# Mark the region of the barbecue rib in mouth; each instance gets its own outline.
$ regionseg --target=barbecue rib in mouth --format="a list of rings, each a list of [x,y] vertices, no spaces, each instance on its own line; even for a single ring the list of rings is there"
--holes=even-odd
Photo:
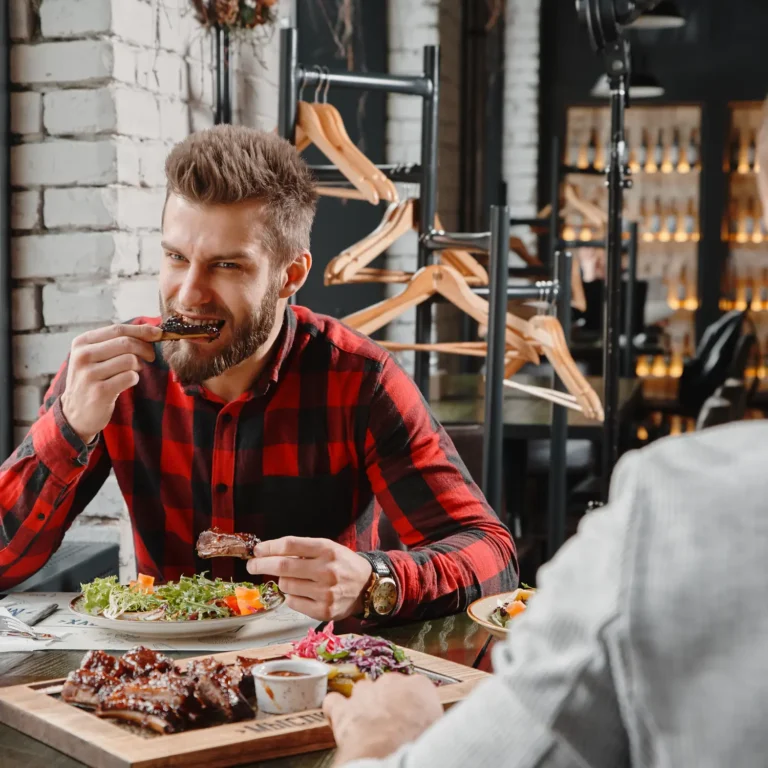
[[[253,557],[254,548],[261,541],[255,535],[248,533],[225,533],[216,528],[203,531],[199,536],[196,546],[197,556],[206,559],[216,557],[231,557],[245,559]]]
[[[160,340],[173,340],[206,338],[210,341],[218,339],[222,328],[224,324],[223,320],[198,324],[191,323],[176,315],[165,320],[160,327],[163,333]]]

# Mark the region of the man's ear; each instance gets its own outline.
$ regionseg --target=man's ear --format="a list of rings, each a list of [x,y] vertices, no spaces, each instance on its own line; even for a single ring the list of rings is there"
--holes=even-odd
[[[306,281],[308,275],[312,265],[312,258],[309,251],[304,251],[299,255],[285,268],[282,285],[279,294],[279,298],[286,299],[296,294]]]

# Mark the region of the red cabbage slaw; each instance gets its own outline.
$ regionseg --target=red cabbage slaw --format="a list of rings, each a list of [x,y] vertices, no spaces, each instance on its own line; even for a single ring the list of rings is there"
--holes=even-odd
[[[411,675],[414,671],[413,664],[401,649],[383,638],[364,635],[353,635],[342,637],[333,634],[333,621],[329,623],[320,633],[310,628],[306,637],[294,643],[291,655],[318,660],[329,663],[353,663],[373,681],[386,672],[394,671]]]

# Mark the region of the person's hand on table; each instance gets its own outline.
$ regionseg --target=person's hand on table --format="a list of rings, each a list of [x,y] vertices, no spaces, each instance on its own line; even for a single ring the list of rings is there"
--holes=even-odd
[[[371,578],[372,568],[368,560],[342,545],[327,539],[288,536],[259,543],[254,551],[254,557],[247,562],[248,573],[269,576],[277,579],[279,587],[286,596],[286,605],[308,616],[322,621],[339,620],[359,612],[362,608],[362,595]]]
[[[416,674],[408,676],[396,673],[387,673],[374,682],[364,680],[355,684],[350,699],[334,692],[329,694],[324,701],[323,710],[330,721],[338,749],[334,765],[340,766],[357,759],[386,757],[405,744],[413,741],[442,716],[443,710],[435,685],[424,675]]]

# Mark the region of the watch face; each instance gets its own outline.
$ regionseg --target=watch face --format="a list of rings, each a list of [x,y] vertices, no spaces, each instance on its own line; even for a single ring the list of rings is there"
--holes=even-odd
[[[393,579],[382,579],[374,590],[372,597],[372,607],[376,613],[383,616],[391,613],[395,606],[397,601],[397,589]]]

